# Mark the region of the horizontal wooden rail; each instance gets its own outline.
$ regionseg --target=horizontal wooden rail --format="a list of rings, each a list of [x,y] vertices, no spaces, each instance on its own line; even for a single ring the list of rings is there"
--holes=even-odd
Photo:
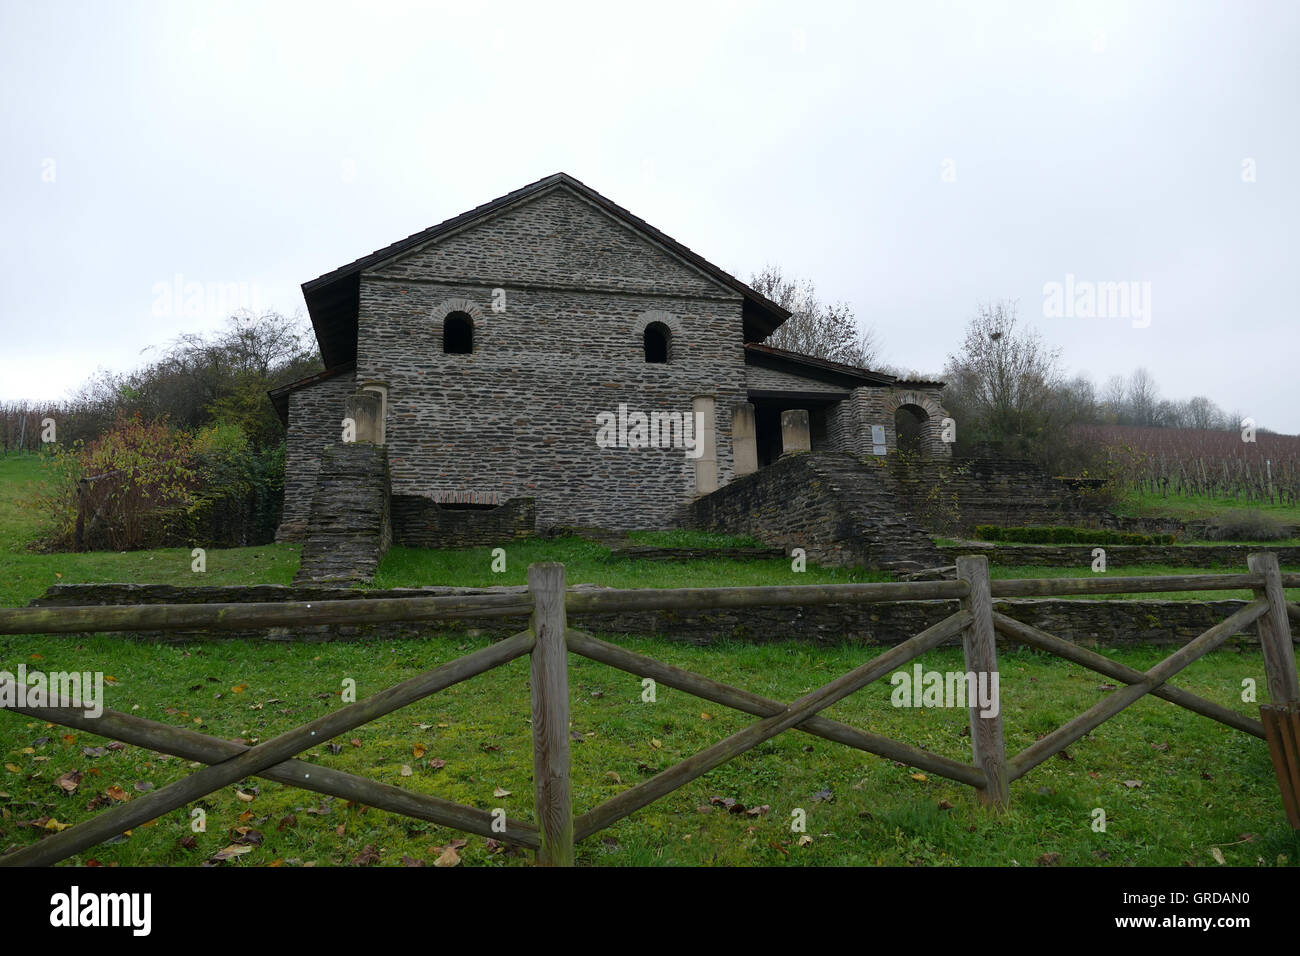
[[[797,725],[957,634],[969,625],[969,614],[958,612],[837,679],[790,704],[780,713],[763,719],[584,813],[574,823],[575,839],[595,833],[761,743]]]
[[[994,598],[1127,593],[1144,593],[1213,590],[1249,590],[1262,587],[1264,582],[1262,574],[1239,574],[1176,575],[1164,576],[1096,576],[1085,578],[998,579],[991,581],[991,591]]]
[[[1007,762],[1009,778],[1014,780],[1093,730],[1234,634],[1269,611],[1269,603],[1263,599],[1253,601],[1223,621],[1208,630],[1146,672],[1142,682],[1129,685],[1115,692],[1060,728],[1038,740]]]
[[[332,768],[291,759],[259,772],[257,776],[306,790],[338,797],[376,808],[536,849],[539,844],[537,827],[531,823],[506,819],[504,834],[493,827],[494,819],[489,812],[436,797],[381,783]],[[83,708],[63,704],[43,707],[15,706],[4,709],[169,755],[213,765],[245,753],[249,746],[106,708],[98,717],[87,717]],[[0,681],[0,686],[9,685],[7,696],[16,700],[17,683]]]
[[[306,627],[329,624],[372,624],[398,622],[423,622],[458,618],[527,616],[533,608],[527,594],[520,593],[310,601],[207,604],[170,604],[127,606],[89,606],[0,609],[0,634],[80,633],[85,632],[195,630],[240,630],[273,627]]]
[[[968,591],[967,583],[956,581],[934,581],[930,582],[890,582],[834,585],[807,585],[668,589],[591,589],[569,590],[565,604],[570,614],[612,613],[652,610],[714,610],[758,606],[808,606],[828,604],[860,604],[963,597]]]
[[[579,631],[570,630],[566,636],[570,651],[590,659],[692,694],[703,699],[759,717],[773,716],[786,710],[784,704],[733,686],[727,685],[600,640]],[[985,785],[985,775],[976,767],[820,716],[814,716],[797,725],[795,729],[912,766],[979,788]]]
[[[23,634],[190,630],[240,631],[276,627],[305,627],[335,624],[357,625],[481,618],[523,617],[530,614],[534,606],[526,591],[504,593],[308,601],[204,604],[98,605],[59,607],[0,608],[0,634]],[[970,590],[965,581],[950,581],[668,589],[569,589],[566,594],[567,611],[579,615],[664,610],[716,610],[744,607],[879,603],[966,598]],[[1251,590],[1263,586],[1263,577],[1256,574],[1020,579],[996,579],[990,583],[993,598],[1211,590]],[[1281,575],[1284,587],[1300,587],[1300,574]],[[1300,608],[1290,603],[1287,614],[1300,621]]]
[[[1090,650],[994,611],[993,618],[995,629],[1009,638],[1054,654],[1109,677],[1130,684],[1142,683],[1146,678],[1142,672],[1112,660]],[[1265,731],[1262,723],[1187,691],[1163,684],[1150,690],[1152,695],[1261,739],[1265,739]]]
[[[248,749],[238,755],[106,811],[85,822],[1,857],[0,865],[12,866],[52,864],[246,777],[257,774],[330,739],[472,677],[529,653],[536,640],[531,632],[524,632],[390,687],[366,699],[341,708]]]

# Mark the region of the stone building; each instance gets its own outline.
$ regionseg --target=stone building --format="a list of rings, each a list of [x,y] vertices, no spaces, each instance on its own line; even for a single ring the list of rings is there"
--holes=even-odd
[[[272,401],[287,426],[287,470],[281,540],[306,538],[322,485],[346,483],[352,466],[326,448],[350,440],[378,448],[391,490],[391,536],[398,541],[436,541],[438,528],[469,520],[521,533],[536,526],[589,525],[623,529],[672,527],[695,499],[798,450],[837,450],[870,457],[911,445],[940,457],[950,448],[940,438],[942,383],[912,382],[770,347],[762,342],[790,316],[785,310],[631,213],[564,173],[547,177],[305,283],[302,289],[327,371],[271,392]]]

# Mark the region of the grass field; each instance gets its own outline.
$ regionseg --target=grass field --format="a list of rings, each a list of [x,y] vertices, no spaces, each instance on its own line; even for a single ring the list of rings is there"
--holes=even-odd
[[[1286,826],[1264,743],[1149,697],[1013,785],[1011,810],[1001,817],[979,808],[969,788],[796,732],[784,734],[579,845],[579,862],[592,865],[1035,865],[1214,865],[1216,847],[1230,865],[1293,864],[1300,858],[1300,841]],[[481,639],[446,637],[368,645],[219,644],[178,648],[99,637],[81,642],[52,638],[0,639],[5,665],[107,671],[116,681],[106,689],[108,706],[226,738],[264,739],[336,708],[342,680],[355,679],[360,697],[484,645]],[[524,819],[533,820],[527,665],[522,659],[338,739],[339,753],[323,743],[305,759]],[[248,780],[241,798],[231,786],[197,804],[206,811],[207,832],[191,834],[187,811],[177,811],[78,857],[82,863],[195,865],[242,839],[252,848],[232,866],[431,862],[461,834],[258,780]],[[750,719],[661,686],[654,703],[642,703],[639,679],[571,656],[573,787],[576,808],[584,810],[748,724]],[[100,751],[107,741],[14,715],[0,720],[0,847],[27,844],[39,835],[187,774],[191,765],[131,747]],[[617,638],[624,646],[780,700],[791,700],[873,656],[875,650],[794,645],[688,647],[664,641]],[[1000,664],[1008,751],[1014,753],[1108,694],[1104,679],[1055,658],[1022,651],[1003,653]],[[964,711],[891,707],[889,683],[880,682],[831,709],[827,715],[960,759],[970,760]],[[1177,684],[1246,713],[1238,695],[1243,677],[1264,683],[1260,655],[1246,652],[1214,654],[1180,675]],[[466,864],[519,865],[528,860],[472,836],[457,852]],[[927,669],[963,670],[960,651],[943,649],[922,658]],[[1110,655],[1141,670],[1163,657],[1161,650],[1127,650]],[[715,796],[758,809],[753,816],[709,804]],[[73,794],[56,782],[69,771],[83,774]],[[807,812],[807,834],[790,830],[796,808]],[[1097,807],[1107,815],[1105,833],[1091,829]]]
[[[1128,492],[1110,506],[1111,510],[1120,515],[1136,517],[1169,517],[1185,520],[1211,518],[1234,511],[1246,509],[1260,511],[1285,524],[1300,525],[1300,506],[1254,502],[1247,503],[1231,498],[1219,498],[1202,495],[1181,495],[1163,496],[1134,490]]]
[[[1149,697],[1012,785],[1012,808],[1001,816],[982,810],[967,787],[797,732],[783,734],[579,846],[579,862],[590,865],[1217,865],[1295,865],[1300,842],[1286,825],[1264,743]],[[336,708],[344,679],[355,679],[359,698],[485,645],[483,638],[445,634],[418,641],[318,645],[230,642],[174,647],[102,635],[91,637],[0,637],[0,669],[104,671],[107,706],[221,737],[260,741]],[[80,863],[197,865],[234,846],[229,865],[433,864],[451,845],[466,865],[527,865],[531,857],[459,833],[259,780],[249,780],[201,800],[207,830],[192,833],[188,811],[176,811],[75,858]],[[521,659],[315,749],[303,758],[525,820],[533,819],[527,663]],[[0,714],[0,852],[191,773],[193,765],[16,715]],[[752,719],[660,686],[655,703],[643,702],[638,678],[571,656],[574,805],[582,811],[745,726]],[[380,567],[379,586],[522,584],[531,560],[564,560],[571,581],[622,586],[807,583],[878,579],[865,572],[815,568],[795,575],[787,561],[611,562],[608,549],[580,538],[512,544],[505,574],[492,573],[490,551],[431,552],[394,549]],[[22,605],[56,581],[196,582],[183,549],[123,554],[43,555],[25,550],[36,529],[21,501],[41,475],[36,460],[0,458],[0,605]],[[876,655],[875,648],[720,644],[701,649],[661,640],[611,636],[628,648],[780,700],[792,700]],[[1113,691],[1105,679],[1053,657],[1018,649],[1002,653],[1000,664],[1008,753],[1015,753]],[[964,710],[893,708],[888,682],[880,682],[829,710],[827,715],[964,761],[971,758]],[[1246,714],[1257,711],[1239,697],[1246,677],[1264,687],[1262,658],[1256,651],[1224,650],[1194,664],[1175,683]],[[288,582],[297,566],[297,549],[279,546],[209,552],[204,583]],[[1164,657],[1163,649],[1127,649],[1108,655],[1141,670]],[[942,649],[920,659],[929,670],[964,670],[959,650]],[[1073,575],[1067,568],[995,568],[995,577]],[[670,533],[642,537],[644,543],[700,545]],[[794,810],[806,811],[807,833],[790,829]],[[734,800],[753,812],[732,812],[716,801]],[[1092,829],[1098,808],[1106,814],[1105,832]]]

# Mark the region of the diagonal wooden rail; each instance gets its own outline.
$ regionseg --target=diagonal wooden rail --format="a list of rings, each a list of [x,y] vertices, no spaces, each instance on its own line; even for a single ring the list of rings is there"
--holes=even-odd
[[[259,777],[313,792],[326,794],[384,810],[535,849],[540,845],[537,828],[531,823],[508,819],[496,827],[491,813],[433,796],[417,793],[324,766],[291,759],[257,773]],[[239,755],[250,749],[246,745],[105,708],[98,717],[87,717],[84,709],[64,700],[54,706],[12,706],[12,711],[181,758],[213,765]],[[11,682],[0,681],[0,692],[17,700],[18,688]]]
[[[335,623],[413,622],[530,615],[529,630],[457,659],[252,747],[110,710],[92,718],[64,699],[47,706],[6,705],[7,709],[208,764],[203,770],[0,858],[0,865],[50,864],[252,775],[533,848],[542,864],[571,865],[576,843],[791,728],[915,766],[977,788],[981,802],[999,808],[1009,801],[1009,784],[1148,693],[1268,742],[1289,821],[1300,829],[1300,699],[1290,621],[1300,621],[1300,606],[1285,601],[1283,588],[1300,586],[1300,575],[1281,575],[1274,554],[1251,554],[1248,574],[990,581],[985,556],[961,557],[953,581],[769,587],[569,591],[562,564],[532,565],[525,591],[431,597],[252,604],[0,609],[0,634],[77,633],[89,631],[224,630]],[[568,626],[567,613],[600,614],[629,611],[872,603],[917,600],[958,601],[956,613],[788,705],[609,644]],[[297,760],[295,756],[329,739],[524,655],[530,655],[536,824],[499,818],[482,810]],[[1128,685],[1009,759],[1005,755],[1000,703],[988,713],[969,701],[973,766],[821,716],[820,712],[947,640],[960,637],[968,673],[997,674],[995,633],[1081,664]],[[759,717],[757,722],[574,818],[570,783],[567,655],[571,652]],[[1255,599],[1144,673],[993,610],[993,598],[1061,594],[1092,594],[1216,589],[1251,590]],[[1271,704],[1262,706],[1262,723],[1165,682],[1253,621],[1258,625]],[[0,681],[0,699],[12,700],[19,688]]]
[[[813,716],[949,638],[958,635],[970,622],[969,615],[959,612],[824,686],[791,703],[780,712],[765,718],[603,803],[582,815],[575,828],[575,837],[581,839],[598,831],[735,757]]]
[[[271,768],[314,746],[525,654],[533,648],[533,633],[525,632],[402,682],[362,701],[350,704],[165,786],[127,803],[102,812],[92,819],[1,857],[0,865],[41,865],[55,862],[93,846],[233,783]],[[303,781],[308,780],[311,770],[304,769]]]

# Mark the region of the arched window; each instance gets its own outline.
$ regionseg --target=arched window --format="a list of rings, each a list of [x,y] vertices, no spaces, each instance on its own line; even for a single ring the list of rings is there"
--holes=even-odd
[[[443,323],[443,352],[449,354],[470,354],[473,350],[473,321],[468,313],[461,311],[454,311],[447,315]]]
[[[644,354],[646,362],[663,364],[669,362],[671,333],[667,326],[660,322],[653,322],[646,327],[644,334]]]

